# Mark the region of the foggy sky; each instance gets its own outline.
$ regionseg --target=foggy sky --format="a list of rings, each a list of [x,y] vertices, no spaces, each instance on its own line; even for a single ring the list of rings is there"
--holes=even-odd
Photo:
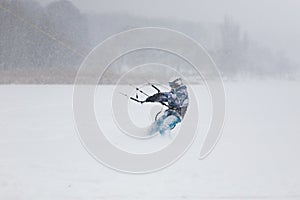
[[[217,23],[222,21],[225,15],[230,16],[240,24],[243,30],[247,31],[250,37],[265,46],[269,47],[275,52],[279,50],[284,51],[291,59],[300,63],[300,56],[297,55],[300,50],[300,0],[185,0],[187,1],[179,0],[111,0],[107,1],[91,0],[71,0],[78,8],[85,12],[107,13],[114,12],[121,12],[153,18],[170,18],[178,20],[184,20],[197,21],[206,23],[213,22]],[[53,0],[38,0],[45,4]]]

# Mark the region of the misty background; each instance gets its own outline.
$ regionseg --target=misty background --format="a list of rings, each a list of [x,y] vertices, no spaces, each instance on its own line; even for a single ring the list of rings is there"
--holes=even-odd
[[[282,3],[267,1],[256,1],[239,3],[233,0],[226,2],[184,1],[166,1],[161,3],[149,1],[134,1],[128,2],[115,0],[110,2],[98,1],[69,1],[65,0],[51,1],[42,0],[38,1],[30,0],[0,0],[0,83],[73,83],[77,71],[85,56],[99,43],[113,34],[133,28],[149,26],[166,27],[185,33],[200,42],[208,51],[216,63],[224,79],[234,80],[247,78],[254,79],[299,79],[299,65],[297,35],[298,28],[296,11],[299,6],[295,1],[281,1]],[[158,59],[162,57],[172,60],[169,65],[181,62],[162,52],[138,52],[118,60],[110,69],[104,80],[105,83],[114,83],[119,75],[127,71],[131,62],[146,63],[149,56]],[[195,73],[186,63],[181,63],[178,70],[186,76],[192,79]],[[163,77],[166,72],[158,73]],[[245,14],[254,18],[245,18]]]

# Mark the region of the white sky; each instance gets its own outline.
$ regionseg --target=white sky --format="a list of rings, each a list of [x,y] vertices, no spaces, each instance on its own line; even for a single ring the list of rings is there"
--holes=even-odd
[[[194,21],[219,22],[223,19],[224,15],[232,16],[236,21],[240,23],[241,27],[249,33],[250,37],[264,45],[276,50],[280,49],[285,51],[288,56],[300,63],[300,56],[297,55],[300,50],[300,0],[184,0],[111,0],[107,1],[101,0],[71,0],[75,5],[83,11],[89,11],[101,13],[118,12],[124,12],[148,17],[182,19]],[[53,0],[38,0],[45,3]]]

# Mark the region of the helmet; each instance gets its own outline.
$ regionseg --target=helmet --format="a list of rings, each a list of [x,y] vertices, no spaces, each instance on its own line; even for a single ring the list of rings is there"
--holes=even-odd
[[[172,88],[176,88],[180,87],[183,83],[181,78],[176,78],[176,79],[170,82],[169,81],[169,86]]]

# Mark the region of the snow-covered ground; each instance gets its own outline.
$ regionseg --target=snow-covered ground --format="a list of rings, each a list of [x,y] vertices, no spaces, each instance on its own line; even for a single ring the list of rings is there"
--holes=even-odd
[[[62,85],[0,85],[0,200],[54,200],[135,199],[244,199],[300,199],[300,127],[299,123],[300,115],[300,82],[286,81],[253,81],[241,82],[225,82],[227,98],[227,117],[222,137],[212,154],[204,160],[198,160],[203,136],[200,135],[198,139],[181,159],[171,166],[159,172],[143,175],[132,175],[120,173],[107,168],[95,161],[83,148],[76,133],[72,109],[72,86]],[[204,130],[208,121],[204,116],[209,116],[209,109],[205,108],[207,97],[199,85],[197,96],[205,102],[200,104],[201,122]],[[107,117],[106,128],[111,127],[109,109],[98,113],[99,119]],[[123,138],[115,135],[115,142],[122,145]],[[156,141],[166,140],[157,136]],[[139,149],[145,145],[137,145]]]

